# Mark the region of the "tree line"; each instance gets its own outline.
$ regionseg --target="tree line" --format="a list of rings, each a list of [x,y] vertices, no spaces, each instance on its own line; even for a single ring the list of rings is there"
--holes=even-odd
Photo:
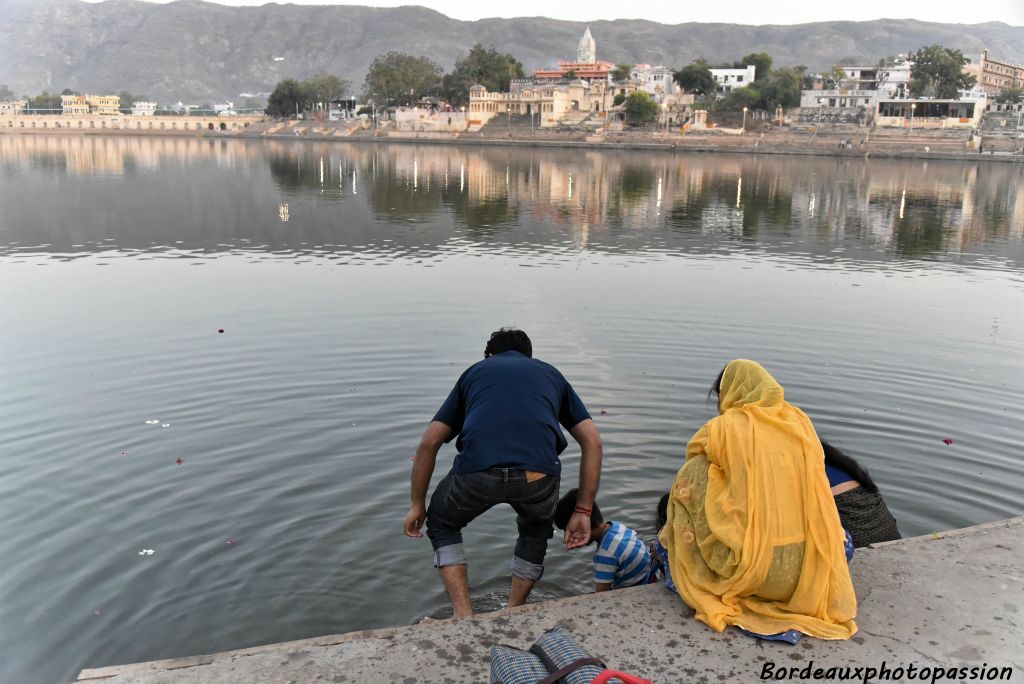
[[[522,64],[512,56],[476,44],[456,62],[451,72],[445,73],[439,64],[427,57],[391,52],[376,57],[370,66],[363,85],[363,96],[377,108],[411,105],[425,97],[434,97],[445,100],[454,108],[468,105],[469,88],[475,84],[481,84],[491,91],[507,91],[512,80],[525,77]],[[319,74],[305,81],[290,79],[278,83],[268,101],[268,114],[275,116],[286,116],[313,109],[319,104],[343,98],[352,86],[349,81],[325,74]]]

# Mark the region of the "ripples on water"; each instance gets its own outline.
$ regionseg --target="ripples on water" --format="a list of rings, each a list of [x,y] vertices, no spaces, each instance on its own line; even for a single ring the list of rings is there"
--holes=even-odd
[[[0,526],[0,671],[5,681],[67,681],[82,667],[177,656],[410,622],[445,605],[426,541],[405,540],[399,529],[408,504],[409,459],[422,428],[464,367],[478,359],[489,330],[512,323],[530,331],[538,356],[562,368],[593,412],[607,444],[600,503],[611,515],[650,534],[654,504],[675,473],[688,435],[711,415],[706,390],[725,360],[742,355],[764,361],[821,431],[862,461],[879,482],[905,534],[918,534],[1020,514],[1021,485],[1024,217],[1023,170],[1003,165],[474,148],[91,137],[0,136],[0,246],[2,351]],[[495,509],[468,529],[471,580],[481,607],[500,607],[515,533],[512,515]],[[567,554],[553,545],[540,596],[560,596],[590,590],[588,554]],[[576,453],[565,459],[567,481],[577,477]],[[443,451],[437,476],[451,460]]]

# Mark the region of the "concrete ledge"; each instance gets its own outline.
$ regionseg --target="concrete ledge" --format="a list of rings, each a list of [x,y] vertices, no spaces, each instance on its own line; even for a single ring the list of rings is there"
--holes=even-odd
[[[718,634],[693,619],[693,613],[677,596],[656,585],[569,598],[457,620],[315,638],[203,656],[83,670],[77,681],[104,681],[112,684],[326,682],[478,683],[488,681],[488,648],[497,642],[526,648],[542,631],[559,624],[568,628],[585,648],[614,667],[660,682],[759,682],[765,668],[833,668],[959,667],[1009,668],[1014,682],[1024,676],[1024,553],[1024,516],[997,522],[858,549],[851,566],[859,599],[858,634],[849,641],[831,642],[805,638],[798,646],[754,640],[731,630]]]

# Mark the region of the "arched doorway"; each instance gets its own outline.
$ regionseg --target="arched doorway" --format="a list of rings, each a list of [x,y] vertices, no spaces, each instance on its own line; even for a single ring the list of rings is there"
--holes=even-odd
[[[226,131],[227,129],[227,124],[223,122],[221,122],[219,126],[219,129],[222,131]]]
[[[208,130],[214,130],[214,125],[212,122],[208,124]]]

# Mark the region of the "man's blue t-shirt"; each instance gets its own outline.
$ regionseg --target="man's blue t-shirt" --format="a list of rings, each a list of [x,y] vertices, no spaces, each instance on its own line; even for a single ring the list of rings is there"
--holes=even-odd
[[[484,359],[465,371],[433,419],[452,427],[452,437],[458,435],[456,446],[458,453],[453,468],[456,473],[464,474],[501,466],[559,475],[562,467],[558,456],[568,445],[561,428],[570,429],[591,416],[567,380],[552,366],[514,351],[507,351]]]

